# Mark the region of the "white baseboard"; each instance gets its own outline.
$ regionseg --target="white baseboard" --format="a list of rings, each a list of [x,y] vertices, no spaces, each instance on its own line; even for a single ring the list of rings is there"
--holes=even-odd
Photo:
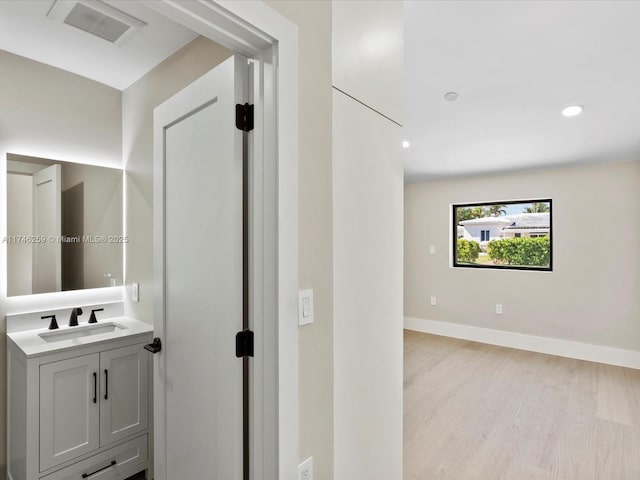
[[[609,347],[517,333],[439,321],[428,320],[410,317],[404,317],[404,328],[410,330],[501,346],[571,358],[631,368],[640,369],[640,352]]]

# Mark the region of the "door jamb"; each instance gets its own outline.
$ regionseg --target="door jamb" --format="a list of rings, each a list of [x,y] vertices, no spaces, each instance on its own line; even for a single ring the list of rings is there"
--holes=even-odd
[[[256,189],[262,196],[262,210],[253,214],[252,218],[260,217],[264,242],[256,260],[262,264],[262,277],[255,284],[260,290],[253,293],[252,298],[259,297],[262,304],[263,335],[256,331],[256,353],[263,351],[263,362],[259,369],[254,367],[254,390],[262,399],[253,405],[254,425],[252,443],[254,453],[252,478],[276,478],[287,480],[297,478],[298,448],[298,344],[297,319],[298,257],[298,196],[297,192],[298,108],[298,27],[261,1],[205,0],[196,1],[164,0],[149,2],[142,0],[144,5],[237,53],[257,59],[263,64],[265,84],[264,97],[255,99],[257,113],[261,111],[262,137],[254,142],[255,158],[262,158],[263,170],[261,188]],[[157,294],[154,304],[157,322],[163,310]],[[154,252],[155,266],[158,253]]]

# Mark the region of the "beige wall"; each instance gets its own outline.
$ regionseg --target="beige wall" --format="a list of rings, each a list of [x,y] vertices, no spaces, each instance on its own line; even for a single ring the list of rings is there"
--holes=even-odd
[[[299,452],[301,460],[313,454],[314,462],[314,479],[319,480],[333,480],[333,329],[332,266],[333,260],[332,237],[332,152],[331,33],[331,1],[277,1],[267,0],[267,4],[297,25],[299,30],[299,158],[299,276],[300,288],[314,288],[315,323],[299,328]]]
[[[122,164],[121,155],[121,91],[68,72],[0,50],[0,113],[0,151],[83,163],[91,163],[120,168]]]
[[[122,164],[121,157],[121,91],[74,74],[0,50],[0,137],[0,155],[4,157],[7,152],[40,157],[92,163],[120,168]],[[6,387],[5,368],[0,368],[0,477],[5,473],[5,393]],[[0,359],[6,359],[6,342],[5,297],[1,293],[0,304]],[[6,204],[6,191],[0,186],[0,230],[4,236]],[[6,259],[4,245],[0,249],[0,271],[6,271]],[[0,292],[6,287],[4,280],[0,280]],[[1,158],[0,165],[5,165],[5,158]]]
[[[199,37],[168,58],[123,92],[122,100],[123,156],[125,172],[126,210],[126,230],[129,241],[126,247],[126,289],[125,314],[153,325],[153,190],[153,109],[229,57],[233,53],[204,37]],[[131,301],[131,282],[138,282],[140,302],[136,303]]]
[[[640,161],[635,161],[478,177],[436,181],[405,186],[405,316],[474,326],[639,351],[640,343]],[[450,203],[511,200],[509,199],[553,198],[553,272],[508,271],[450,268]],[[504,315],[495,315],[495,303],[504,304]],[[430,296],[437,296],[437,306],[430,306]],[[436,246],[436,255],[428,255],[430,245]]]

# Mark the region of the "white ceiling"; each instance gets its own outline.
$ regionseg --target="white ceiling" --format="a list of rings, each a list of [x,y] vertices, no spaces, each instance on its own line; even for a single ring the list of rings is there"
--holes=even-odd
[[[405,175],[408,182],[458,175],[466,175],[590,162],[640,159],[640,1],[414,1],[405,1],[405,137],[412,144],[405,152]],[[561,115],[562,108],[574,104],[585,105],[582,116],[567,119]],[[445,101],[442,96],[449,91],[459,92],[456,102]]]
[[[129,86],[162,61],[196,37],[195,33],[130,0],[110,0],[105,2],[149,24],[120,45],[116,45],[66,24],[49,19],[46,15],[54,0],[0,0],[0,49],[75,73],[121,90]]]

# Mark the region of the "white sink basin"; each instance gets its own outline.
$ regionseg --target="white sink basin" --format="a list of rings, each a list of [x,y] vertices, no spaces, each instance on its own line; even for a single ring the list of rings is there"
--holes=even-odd
[[[128,327],[112,322],[105,322],[96,324],[73,327],[62,330],[55,330],[38,334],[43,340],[49,343],[97,335],[114,332],[118,330],[124,330]]]

